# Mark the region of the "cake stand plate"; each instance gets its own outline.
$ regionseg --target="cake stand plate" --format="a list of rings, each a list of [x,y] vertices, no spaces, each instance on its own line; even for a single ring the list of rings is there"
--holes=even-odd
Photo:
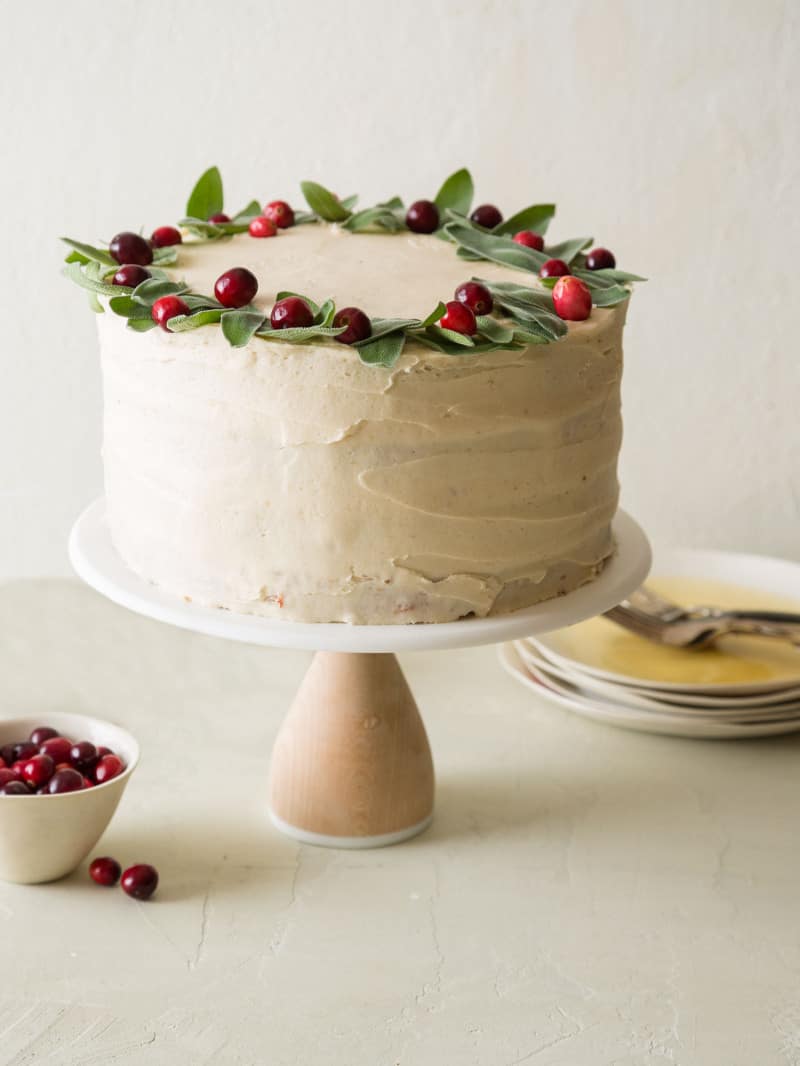
[[[277,738],[271,759],[270,814],[277,829],[303,842],[338,847],[375,847],[399,842],[422,831],[430,824],[433,807],[434,769],[424,725],[394,653],[493,644],[554,630],[599,614],[618,603],[645,580],[651,564],[650,548],[644,532],[630,516],[620,510],[612,523],[617,551],[596,580],[566,595],[507,615],[434,624],[381,625],[309,624],[243,615],[189,603],[146,582],[127,567],[113,547],[105,515],[103,498],[90,505],[73,526],[68,550],[74,569],[85,582],[112,601],[139,614],[195,632],[258,645],[317,651],[316,655]]]

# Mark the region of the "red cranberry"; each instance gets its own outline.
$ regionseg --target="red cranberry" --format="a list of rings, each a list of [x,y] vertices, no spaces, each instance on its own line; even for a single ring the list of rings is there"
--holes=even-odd
[[[593,249],[588,253],[586,261],[586,266],[588,270],[613,269],[616,265],[616,261],[614,255],[606,248],[598,247]]]
[[[548,259],[543,265],[539,272],[540,277],[544,278],[549,277],[558,277],[565,276],[570,274],[569,266],[562,259]]]
[[[538,251],[542,251],[544,247],[544,240],[541,235],[533,231],[527,230],[517,232],[513,235],[512,240],[520,245],[534,249]]]
[[[97,760],[97,751],[94,745],[87,741],[80,741],[72,746],[70,753],[70,761],[73,767],[77,769],[82,773],[90,772],[96,764]]]
[[[267,238],[277,235],[277,224],[271,219],[264,216],[259,216],[251,220],[248,227],[249,234],[253,237],[258,238]]]
[[[7,766],[10,766],[16,759],[15,750],[15,746],[12,742],[1,747],[0,748],[0,757]]]
[[[426,234],[434,232],[439,227],[439,212],[436,204],[428,200],[420,200],[411,204],[406,215],[406,226],[413,232]]]
[[[10,782],[19,780],[18,775],[12,770],[8,768],[0,768],[0,789]]]
[[[553,299],[556,312],[563,320],[579,321],[587,319],[591,315],[592,303],[591,292],[585,283],[579,279],[571,276],[561,277],[553,289]]]
[[[7,765],[5,761],[1,756],[0,759],[0,770],[8,768],[7,767]]]
[[[128,895],[140,900],[147,900],[152,896],[158,886],[158,873],[153,866],[146,864],[137,864],[126,869],[122,876],[122,888]]]
[[[248,270],[241,267],[229,269],[217,279],[214,288],[215,296],[220,303],[229,308],[240,308],[250,303],[258,289],[258,282],[255,276]]]
[[[151,235],[150,242],[153,247],[166,247],[176,245],[182,243],[182,234],[178,229],[172,226],[162,226],[155,229]]]
[[[30,741],[16,743],[13,748],[14,756],[14,762],[26,761],[38,753],[38,746]]]
[[[112,285],[127,286],[134,288],[144,281],[151,277],[150,271],[143,267],[133,264],[125,264],[119,268],[112,278]]]
[[[82,782],[82,788],[85,789],[93,788],[95,784],[89,777],[83,775]]]
[[[211,223],[218,224],[230,223],[231,221],[230,217],[222,211],[209,216],[207,221]]]
[[[293,210],[287,202],[283,201],[278,200],[268,203],[263,210],[263,216],[274,223],[277,228],[281,229],[285,229],[294,225],[295,217]]]
[[[55,768],[54,760],[49,756],[40,754],[32,757],[25,762],[22,767],[22,776],[25,781],[36,788],[38,788],[47,783],[53,775]]]
[[[89,869],[89,876],[99,885],[110,887],[114,885],[118,882],[121,875],[121,866],[116,860],[110,857],[98,857],[91,862]]]
[[[475,282],[465,282],[455,290],[455,299],[467,307],[477,316],[488,315],[493,310],[493,299],[488,289],[482,284]]]
[[[39,748],[44,741],[56,737],[60,734],[54,729],[49,727],[37,727],[31,732],[29,741]]]
[[[102,757],[97,764],[94,771],[94,778],[96,783],[99,784],[109,781],[118,776],[124,771],[125,765],[122,760],[116,754],[109,754]]]
[[[475,316],[470,308],[457,300],[446,302],[446,313],[439,321],[439,325],[443,328],[467,335],[472,335],[476,333],[477,327]]]
[[[345,331],[334,338],[341,343],[350,345],[368,338],[372,332],[372,326],[369,317],[358,308],[348,307],[338,311],[333,320],[334,327],[346,326]]]
[[[154,322],[167,332],[168,330],[168,324],[170,319],[179,315],[189,314],[190,310],[188,306],[183,300],[176,296],[172,295],[168,295],[158,299],[153,303],[151,311],[151,316]]]
[[[82,790],[84,778],[82,774],[77,770],[71,767],[58,770],[55,772],[48,782],[46,791],[50,794],[59,794]]]
[[[469,217],[472,221],[485,228],[492,229],[501,223],[503,219],[502,214],[496,206],[489,204],[477,206]]]
[[[272,309],[270,316],[271,325],[273,329],[284,329],[300,327],[307,327],[313,324],[314,315],[306,302],[298,297],[287,297],[276,302]]]
[[[109,251],[112,257],[120,264],[134,264],[142,266],[150,265],[153,260],[153,252],[147,240],[136,233],[130,232],[123,232],[116,235],[109,244]]]
[[[58,768],[58,764],[62,763],[69,762],[72,743],[67,737],[56,736],[45,741],[39,746],[39,754],[46,754],[52,757]]]
[[[26,784],[18,779],[9,782],[0,789],[0,794],[7,795],[31,795],[30,790]]]
[[[100,744],[97,748],[97,753],[99,758],[109,754],[113,754],[111,749]]]

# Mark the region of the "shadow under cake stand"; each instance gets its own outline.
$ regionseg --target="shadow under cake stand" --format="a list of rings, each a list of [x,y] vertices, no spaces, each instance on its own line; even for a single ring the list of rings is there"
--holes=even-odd
[[[396,652],[458,648],[504,642],[561,628],[601,613],[618,603],[645,580],[652,560],[646,534],[630,516],[619,510],[612,525],[617,551],[596,580],[568,594],[510,614],[444,623],[392,625],[309,624],[255,617],[191,604],[154,586],[129,569],[114,549],[105,517],[105,500],[97,499],[77,520],[70,535],[69,552],[73,568],[86,583],[114,602],[144,616],[199,633],[262,646],[309,650],[317,652],[277,737],[272,754],[270,780],[270,818],[280,831],[304,843],[347,848],[376,847],[400,842],[424,830],[431,823],[434,797],[434,768],[427,735],[412,694],[395,656]]]

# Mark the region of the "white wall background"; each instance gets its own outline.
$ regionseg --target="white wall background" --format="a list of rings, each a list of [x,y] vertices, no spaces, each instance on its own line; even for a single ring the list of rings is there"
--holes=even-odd
[[[656,542],[725,547],[800,557],[800,352],[797,341],[800,306],[800,5],[794,0],[507,0],[340,0],[336,3],[233,0],[139,0],[134,4],[0,0],[0,118],[2,122],[0,293],[2,316],[0,405],[0,575],[68,574],[65,543],[73,517],[101,490],[100,435],[101,398],[93,319],[81,294],[60,277],[59,233],[106,239],[118,230],[177,219],[194,178],[212,161],[221,165],[233,207],[252,197],[298,199],[297,181],[307,176],[371,202],[386,195],[429,196],[449,171],[467,163],[475,175],[479,196],[510,210],[539,199],[558,201],[557,235],[592,234],[616,251],[620,265],[653,279],[638,289],[629,316],[625,394],[624,503],[646,524]]]

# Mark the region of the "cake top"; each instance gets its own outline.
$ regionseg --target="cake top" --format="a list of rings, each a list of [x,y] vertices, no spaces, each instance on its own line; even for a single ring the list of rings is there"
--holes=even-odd
[[[357,212],[354,197],[342,200],[315,182],[301,183],[310,211],[295,211],[285,201],[253,202],[232,218],[223,213],[223,187],[218,169],[212,166],[195,185],[179,227],[160,226],[147,238],[125,230],[102,249],[63,237],[69,248],[67,275],[90,292],[92,309],[120,314],[139,333],[160,326],[169,333],[219,325],[232,346],[245,346],[254,338],[289,343],[326,342],[351,345],[364,363],[392,368],[408,341],[454,356],[556,342],[571,329],[582,329],[596,308],[609,308],[629,298],[631,282],[645,279],[616,269],[615,257],[605,248],[590,249],[592,237],[545,244],[545,235],[556,210],[553,204],[533,204],[504,220],[498,208],[486,203],[471,211],[474,184],[466,169],[447,178],[433,201],[419,200],[406,210],[398,197]]]

